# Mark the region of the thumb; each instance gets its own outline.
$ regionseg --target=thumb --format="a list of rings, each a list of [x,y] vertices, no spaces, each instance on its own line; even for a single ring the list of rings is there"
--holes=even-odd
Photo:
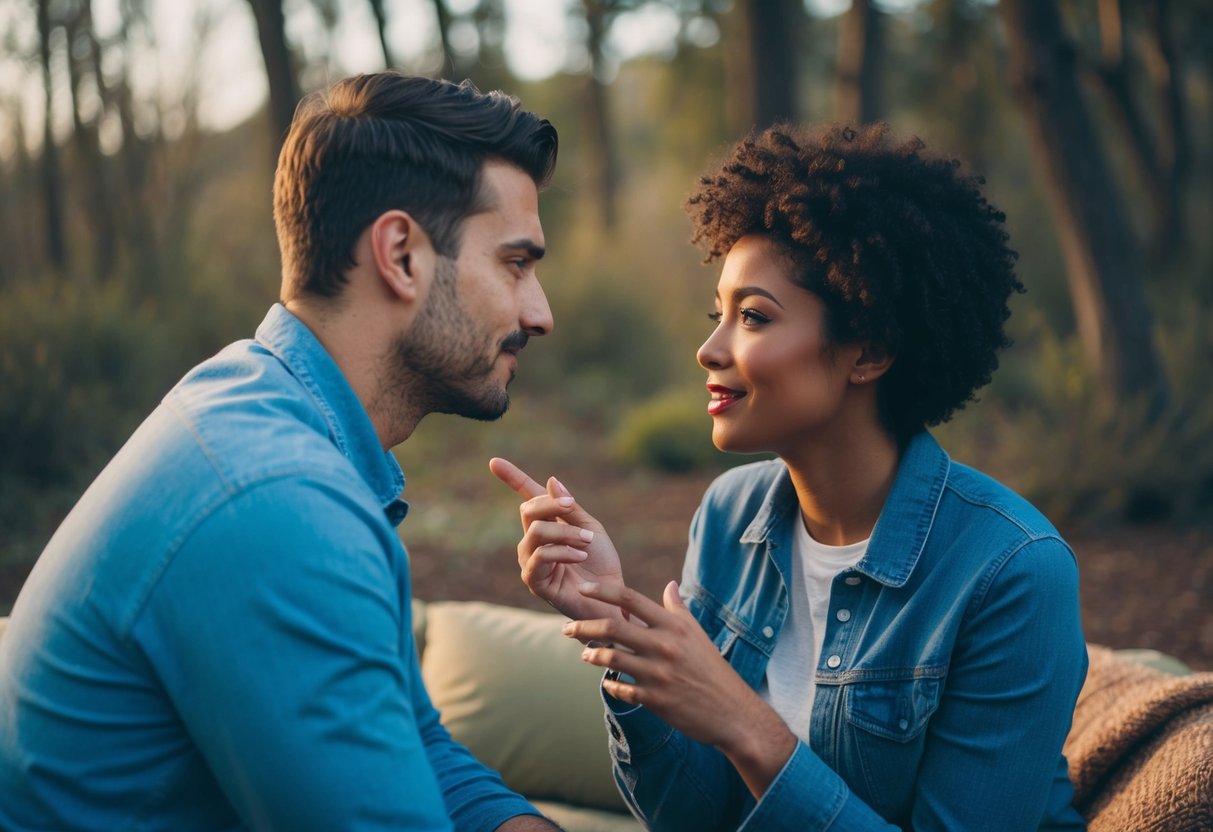
[[[685,605],[681,598],[679,585],[677,581],[670,581],[666,586],[663,593],[663,605],[667,611],[676,614],[683,614],[690,615],[689,611]]]
[[[561,518],[565,522],[578,527],[593,530],[602,530],[602,525],[577,502],[569,490],[556,477],[552,476],[547,480],[547,492],[550,497],[574,500],[572,510]]]

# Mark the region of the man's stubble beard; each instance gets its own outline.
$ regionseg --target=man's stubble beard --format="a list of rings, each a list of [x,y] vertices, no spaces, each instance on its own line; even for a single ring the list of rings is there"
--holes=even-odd
[[[420,408],[422,413],[446,413],[483,421],[498,420],[509,408],[509,396],[504,386],[498,387],[494,380],[497,356],[492,334],[479,333],[458,298],[456,265],[453,259],[439,256],[435,278],[425,305],[409,330],[398,338],[393,346],[389,390],[407,391],[414,400],[404,405],[411,409]]]

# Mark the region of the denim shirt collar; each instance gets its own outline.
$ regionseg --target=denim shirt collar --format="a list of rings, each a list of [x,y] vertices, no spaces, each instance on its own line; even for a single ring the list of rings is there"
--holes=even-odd
[[[392,524],[397,526],[407,514],[408,504],[399,497],[405,485],[405,477],[393,454],[383,449],[369,416],[339,367],[308,327],[280,304],[276,302],[256,331],[255,339],[281,361],[309,393],[327,425],[332,441],[350,461],[376,496]]]
[[[867,552],[854,569],[881,583],[893,587],[903,586],[908,580],[927,541],[950,468],[950,459],[930,434],[924,431],[911,439],[903,452],[893,485],[873,531]],[[758,513],[742,535],[741,543],[764,543],[781,534],[788,521],[788,514],[798,503],[789,472],[785,466],[770,487]]]

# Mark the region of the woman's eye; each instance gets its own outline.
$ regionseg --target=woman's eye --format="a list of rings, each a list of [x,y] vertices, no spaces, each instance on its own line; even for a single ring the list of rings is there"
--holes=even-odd
[[[707,317],[712,321],[718,323],[722,320],[722,313],[718,311],[715,311],[707,313]]]
[[[739,315],[746,324],[760,324],[769,322],[770,318],[755,309],[747,308],[743,308],[739,311]]]

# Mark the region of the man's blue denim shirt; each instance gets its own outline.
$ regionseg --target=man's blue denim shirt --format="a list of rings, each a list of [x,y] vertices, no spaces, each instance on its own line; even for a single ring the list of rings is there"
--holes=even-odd
[[[369,417],[338,368],[309,330],[280,305],[274,305],[252,340],[236,343],[196,368],[175,387],[91,486],[48,545],[16,603],[0,654],[0,829],[318,829],[492,830],[511,816],[537,812],[448,736],[423,687],[412,633],[408,559],[395,530],[408,508],[399,498],[405,480],[393,456],[382,449]]]
[[[801,743],[757,804],[725,756],[680,734],[644,708],[630,708],[608,697],[607,713],[617,780],[632,809],[655,830],[745,830],[755,832],[834,830],[992,830],[1083,829],[1061,750],[1088,663],[1079,617],[1077,569],[1073,553],[1050,524],[1023,499],[984,475],[952,461],[925,431],[910,441],[864,558],[833,581],[808,743]],[[770,460],[727,471],[709,488],[693,520],[681,591],[690,609],[736,671],[757,689],[787,613],[792,522],[800,522],[796,495],[784,463]]]

